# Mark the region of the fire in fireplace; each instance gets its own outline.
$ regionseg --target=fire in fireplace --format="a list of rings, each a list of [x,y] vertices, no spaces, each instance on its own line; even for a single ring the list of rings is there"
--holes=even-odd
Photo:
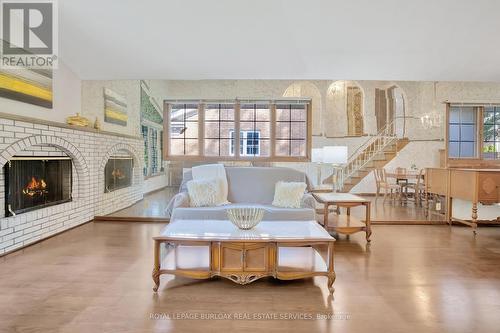
[[[27,184],[23,190],[22,189],[23,194],[27,195],[31,197],[36,196],[40,196],[44,195],[48,193],[47,186],[47,185],[44,179],[37,180],[35,176],[31,177],[31,181]]]
[[[132,157],[126,156],[113,156],[107,161],[105,168],[105,193],[117,190],[123,188],[131,186],[133,167],[133,162]]]
[[[65,202],[71,201],[72,181],[72,162],[70,158],[56,157],[42,157],[38,158],[28,157],[15,157],[7,163],[4,170],[5,178],[5,197],[6,199],[5,216],[10,216],[40,208]]]

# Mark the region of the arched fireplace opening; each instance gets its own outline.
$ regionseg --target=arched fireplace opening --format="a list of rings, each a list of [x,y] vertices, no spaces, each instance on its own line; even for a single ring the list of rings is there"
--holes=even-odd
[[[58,204],[71,201],[72,199],[72,189],[73,169],[71,157],[65,156],[50,157],[48,156],[14,156],[4,165],[5,185],[5,216],[7,217]]]
[[[132,186],[133,174],[133,166],[134,168],[133,157],[125,150],[118,150],[112,155],[111,155],[106,163],[104,170],[105,181],[104,184],[104,193],[112,192],[120,189]]]

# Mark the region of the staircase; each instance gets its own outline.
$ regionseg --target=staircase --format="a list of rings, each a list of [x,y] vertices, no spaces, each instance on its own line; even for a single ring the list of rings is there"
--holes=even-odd
[[[409,142],[409,138],[398,138],[395,133],[394,128],[394,122],[391,122],[379,131],[376,136],[371,137],[353,152],[349,158],[346,166],[341,168],[337,174],[338,186],[340,192],[348,192],[372,171],[378,168],[382,168],[391,160],[396,156],[397,152],[403,149]],[[322,181],[325,183],[332,183],[334,178],[333,174]]]

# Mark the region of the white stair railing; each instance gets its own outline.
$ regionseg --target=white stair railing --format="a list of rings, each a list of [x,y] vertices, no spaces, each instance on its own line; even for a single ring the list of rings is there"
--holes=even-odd
[[[397,136],[394,129],[395,119],[383,127],[376,135],[371,137],[367,140],[352,153],[348,160],[348,162],[341,173],[339,188],[343,188],[345,180],[346,180],[353,176],[368,164],[373,161],[375,157],[384,151],[386,147],[396,142]]]

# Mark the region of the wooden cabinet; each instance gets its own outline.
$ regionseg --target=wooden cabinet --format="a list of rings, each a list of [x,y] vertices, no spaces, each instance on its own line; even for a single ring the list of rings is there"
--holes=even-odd
[[[500,169],[454,169],[428,168],[426,171],[426,193],[442,195],[447,198],[447,212],[446,217],[450,224],[453,221],[469,225],[476,231],[478,221],[477,208],[479,202],[485,205],[495,204],[500,202]],[[454,218],[452,212],[452,202],[454,198],[472,202],[471,220],[465,220]]]
[[[480,203],[487,204],[491,204],[500,202],[500,171],[483,171],[479,173],[477,185],[478,187],[478,199]]]
[[[222,243],[220,250],[220,271],[224,272],[233,271],[268,271],[268,259],[269,245],[256,243]]]
[[[426,171],[425,176],[426,192],[440,195],[445,196],[447,195],[448,179],[448,169],[436,168],[427,168]]]

